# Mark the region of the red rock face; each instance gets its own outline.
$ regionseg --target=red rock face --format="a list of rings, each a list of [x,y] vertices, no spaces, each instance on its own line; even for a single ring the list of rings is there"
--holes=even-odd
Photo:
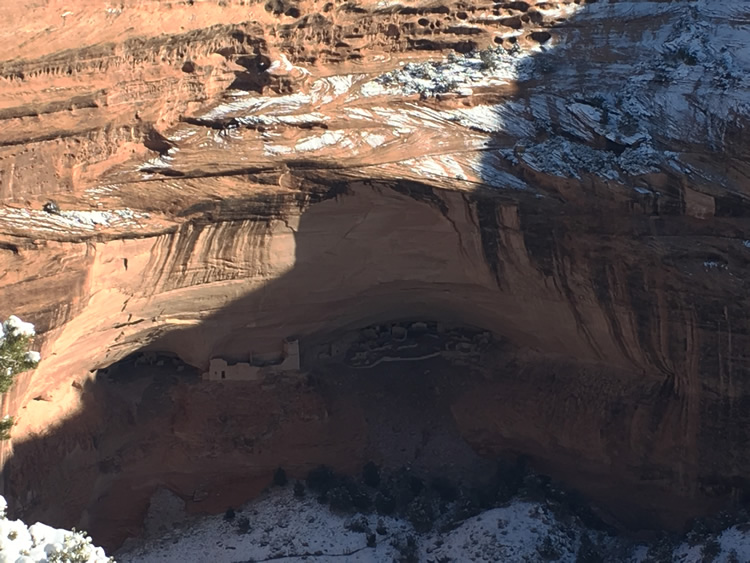
[[[3,445],[5,494],[25,518],[88,528],[100,544],[115,545],[136,532],[152,491],[163,485],[194,501],[193,509],[219,511],[259,492],[279,464],[296,476],[320,462],[353,471],[369,458],[443,468],[442,458],[456,459],[457,473],[479,471],[484,457],[510,452],[529,454],[537,467],[582,490],[626,525],[679,527],[686,518],[742,497],[747,483],[745,358],[748,345],[745,308],[747,155],[747,61],[742,51],[726,52],[705,38],[719,35],[732,47],[744,31],[741,2],[708,3],[699,9],[656,2],[580,5],[571,3],[435,4],[234,2],[122,2],[117,8],[0,6],[7,43],[0,84],[0,315],[16,314],[36,324],[43,361],[5,396],[2,409],[18,419],[12,444]],[[491,332],[497,345],[470,368],[441,363],[415,366],[416,384],[405,367],[374,371],[374,381],[307,356],[302,366],[315,377],[231,384],[201,382],[183,372],[143,373],[127,384],[101,382],[92,374],[142,349],[172,354],[201,371],[211,358],[275,354],[284,338],[299,338],[304,348],[377,323],[407,319],[471,326]],[[61,214],[41,211],[48,198],[58,202]],[[403,433],[388,429],[385,421],[400,417]],[[414,437],[440,427],[421,447]]]

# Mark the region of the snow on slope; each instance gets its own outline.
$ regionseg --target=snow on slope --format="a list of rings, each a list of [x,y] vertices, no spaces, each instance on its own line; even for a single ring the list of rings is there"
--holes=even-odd
[[[574,561],[579,542],[579,529],[569,534],[561,529],[547,509],[535,503],[517,502],[505,507],[491,510],[469,519],[452,529],[419,535],[415,532],[411,524],[401,519],[374,514],[347,516],[333,513],[313,497],[295,498],[289,490],[277,490],[242,508],[231,522],[220,515],[197,519],[177,526],[162,536],[143,542],[130,542],[116,558],[123,563],[152,563],[170,561],[211,561],[215,563],[229,563],[241,561],[261,561],[271,559],[287,562],[341,560],[349,562],[392,562],[412,550],[422,562],[431,560],[488,562],[534,560],[547,537],[559,551],[562,561]],[[244,517],[250,522],[247,531],[243,533],[238,523]],[[367,533],[374,534],[376,545],[368,546]]]
[[[584,38],[574,33],[549,56],[536,59],[548,81],[551,87],[538,89],[528,101],[533,122],[555,135],[540,143],[522,139],[518,144],[523,150],[521,159],[534,169],[565,177],[579,177],[578,172],[595,173],[610,179],[649,173],[673,162],[678,169],[699,173],[680,162],[680,154],[664,150],[665,145],[688,147],[692,142],[699,142],[718,152],[728,148],[727,133],[743,124],[750,116],[750,49],[745,39],[750,33],[750,3],[719,0],[702,0],[695,2],[625,2],[592,4],[579,16],[590,34]],[[596,136],[621,145],[625,152],[619,154],[586,146]],[[617,21],[625,32],[614,33],[595,23],[600,20]],[[528,112],[516,112],[515,121],[528,119]],[[506,122],[514,115],[506,111]],[[568,86],[578,84],[577,91]]]
[[[182,501],[165,491],[158,493],[159,504],[152,503],[145,539],[130,539],[117,555],[117,561],[124,563],[202,562],[225,563],[276,561],[295,563],[306,561],[342,561],[356,563],[390,563],[395,561],[496,563],[501,562],[517,563],[600,561],[610,563],[699,563],[704,562],[729,563],[750,561],[750,531],[740,526],[733,526],[716,535],[704,535],[690,542],[683,539],[646,545],[586,528],[579,519],[556,511],[552,503],[517,500],[458,522],[438,519],[432,531],[419,534],[407,520],[372,513],[352,515],[333,513],[313,496],[295,498],[289,488],[272,490],[259,499],[237,510],[231,520],[225,516],[187,517],[178,506]],[[172,506],[165,512],[164,504]]]

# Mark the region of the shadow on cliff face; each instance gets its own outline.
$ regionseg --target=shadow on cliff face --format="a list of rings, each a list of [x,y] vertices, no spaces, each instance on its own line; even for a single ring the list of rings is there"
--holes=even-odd
[[[46,435],[17,444],[12,470],[6,478],[7,494],[28,517],[56,525],[86,528],[100,545],[115,549],[127,537],[137,535],[153,494],[161,486],[180,494],[190,511],[218,513],[254,497],[271,482],[273,471],[282,466],[291,477],[303,478],[312,468],[325,464],[348,473],[358,473],[367,461],[374,460],[384,467],[394,469],[407,466],[424,476],[434,476],[470,487],[483,485],[495,475],[495,463],[471,450],[451,415],[452,396],[479,383],[484,378],[466,365],[460,369],[439,358],[361,369],[331,364],[304,373],[285,374],[259,381],[203,381],[195,370],[170,356],[149,353],[126,359],[101,372],[80,390],[82,402],[80,412]],[[52,468],[38,462],[51,457],[56,461]]]
[[[749,264],[740,247],[747,218],[746,203],[728,204],[733,191],[746,192],[744,181],[725,172],[742,161],[747,142],[734,143],[737,119],[748,121],[747,107],[740,94],[730,101],[732,88],[717,78],[718,50],[692,53],[689,46],[710,29],[720,2],[679,6],[663,20],[642,18],[641,6],[595,4],[584,8],[563,25],[573,48],[551,49],[534,57],[534,77],[521,85],[518,97],[498,105],[493,149],[486,151],[482,169],[485,182],[502,191],[532,192],[536,199],[520,196],[512,204],[474,192],[485,260],[503,291],[519,264],[497,233],[520,226],[525,257],[567,305],[575,325],[562,324],[575,332],[589,353],[573,353],[581,361],[586,354],[609,367],[573,368],[574,378],[559,377],[564,361],[548,372],[558,408],[590,423],[579,428],[579,436],[590,444],[566,444],[567,453],[578,450],[578,461],[557,459],[548,470],[563,476],[571,468],[584,473],[591,459],[606,460],[583,487],[630,526],[676,526],[689,515],[730,503],[748,504],[750,480],[736,457],[748,437],[743,406],[750,400],[750,388],[731,386],[733,397],[723,396],[727,374],[747,380],[746,358],[750,348],[744,310],[745,283],[709,273],[716,269],[746,271]],[[545,465],[572,423],[562,419],[549,427],[557,442],[540,449],[536,459]],[[629,492],[636,507],[610,496],[595,484],[601,477]],[[474,413],[483,411],[487,394],[472,399]],[[494,424],[490,416],[475,428],[483,433]],[[629,34],[614,32],[603,21],[614,21]],[[595,378],[590,389],[582,390],[580,379]],[[600,414],[587,417],[587,403]],[[714,94],[725,102],[712,108]],[[695,205],[698,198],[708,206],[705,211]],[[705,93],[696,103],[695,88]],[[565,478],[580,484],[580,475]],[[631,373],[618,375],[616,365]],[[705,156],[693,161],[693,151]],[[535,398],[545,402],[542,389]],[[717,178],[723,189],[714,190]]]
[[[536,467],[584,491],[617,518],[633,526],[681,525],[686,516],[709,510],[746,487],[740,460],[733,460],[726,471],[705,460],[718,451],[700,431],[703,382],[696,379],[714,342],[695,343],[701,320],[720,318],[727,310],[723,305],[691,303],[691,281],[664,261],[663,249],[642,242],[655,229],[678,234],[694,226],[652,220],[676,209],[669,175],[662,199],[631,197],[590,175],[586,179],[545,174],[529,165],[525,147],[506,144],[510,129],[498,124],[497,146],[486,152],[482,173],[488,183],[471,191],[443,191],[423,182],[362,178],[301,161],[288,167],[303,188],[293,194],[212,203],[189,212],[202,215],[175,234],[174,290],[199,253],[235,248],[236,272],[215,280],[205,259],[205,280],[228,292],[226,307],[203,312],[201,325],[157,335],[149,349],[172,353],[204,370],[213,356],[235,361],[280,353],[283,339],[320,343],[373,324],[399,320],[432,321],[481,327],[505,343],[473,370],[428,363],[394,365],[377,372],[329,371],[309,353],[302,367],[311,377],[277,377],[258,382],[193,382],[175,373],[125,382],[97,380],[84,388],[84,410],[44,437],[17,444],[7,480],[7,493],[28,517],[88,528],[98,542],[114,545],[137,530],[151,494],[159,485],[176,491],[197,510],[221,511],[259,492],[279,464],[296,476],[320,462],[354,472],[376,451],[405,461],[438,443],[421,432],[444,426],[434,458],[438,466],[441,453],[482,465],[475,452],[489,459],[507,452],[527,453]],[[565,70],[566,61],[550,49],[538,58],[541,76],[523,85],[519,97]],[[722,445],[734,451],[747,437],[739,414],[720,429]],[[225,230],[208,251],[197,246],[219,223]],[[541,129],[528,141],[539,144],[569,132]],[[386,428],[394,415],[400,417],[406,437]],[[523,182],[525,189],[507,189],[503,173]],[[387,449],[400,441],[411,454],[400,457]],[[263,259],[278,266],[278,271],[264,271]],[[598,138],[605,150],[625,151]],[[35,459],[51,460],[51,468],[32,463]],[[574,18],[585,24],[585,7]]]

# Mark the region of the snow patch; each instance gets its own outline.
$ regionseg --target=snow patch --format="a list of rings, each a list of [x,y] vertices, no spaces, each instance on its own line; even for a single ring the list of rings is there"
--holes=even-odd
[[[665,154],[655,150],[650,143],[645,142],[638,146],[626,149],[619,155],[611,151],[594,149],[589,146],[559,137],[553,137],[544,142],[523,147],[518,157],[534,170],[556,176],[581,179],[581,173],[597,175],[607,179],[624,181],[622,175],[633,176],[657,172],[663,164],[668,162]]]
[[[512,101],[492,106],[485,106],[481,105],[468,108],[448,111],[444,113],[447,118],[469,128],[489,133],[501,132],[519,138],[529,137],[535,134],[534,124],[527,120],[520,117],[525,109],[521,103]]]
[[[375,148],[385,143],[386,139],[384,135],[370,133],[368,132],[362,132],[361,135],[363,139],[370,147]]]
[[[10,336],[33,337],[35,334],[35,326],[31,323],[22,321],[20,318],[14,315],[10,315],[7,320],[3,323],[5,335],[6,334]]]
[[[346,131],[340,130],[329,131],[319,136],[312,136],[301,140],[296,143],[295,150],[299,152],[305,152],[319,150],[326,147],[338,144],[346,137]]]
[[[746,525],[734,525],[719,533],[691,542],[677,540],[670,544],[646,545],[588,528],[576,517],[559,513],[559,505],[518,499],[467,518],[436,523],[432,531],[418,533],[406,519],[375,514],[348,514],[332,512],[313,495],[295,498],[289,488],[274,490],[232,512],[231,516],[186,516],[182,502],[170,493],[155,495],[146,522],[147,538],[128,540],[116,557],[122,563],[159,563],[165,561],[211,561],[215,563],[278,560],[293,563],[342,560],[348,563],[390,563],[404,558],[407,552],[417,561],[473,561],[478,563],[555,561],[569,563],[590,559],[623,563],[645,563],[659,558],[682,563],[700,563],[709,549],[718,554],[715,562],[750,561],[750,535]]]
[[[467,177],[463,169],[455,159],[448,155],[440,155],[436,156],[428,156],[417,158],[404,160],[403,164],[411,168],[418,174],[424,176],[440,178],[449,178],[453,179],[466,180]]]
[[[37,523],[27,527],[21,520],[9,520],[6,515],[7,503],[4,498],[0,497],[0,563],[44,563],[56,561],[76,561],[82,563],[107,563],[111,561],[102,548],[93,546],[90,539],[84,534],[61,529],[56,529],[41,523]]]
[[[148,213],[136,212],[127,208],[108,211],[74,210],[68,210],[57,213],[48,213],[41,210],[27,209],[1,208],[0,213],[0,221],[12,227],[22,229],[32,229],[42,231],[73,233],[89,232],[99,228],[141,228],[139,220],[151,218]]]
[[[405,520],[374,514],[347,515],[334,513],[310,496],[300,499],[293,497],[289,490],[279,490],[237,510],[232,522],[221,516],[187,519],[160,537],[144,540],[129,540],[117,556],[120,563],[154,563],[164,561],[211,561],[215,563],[230,563],[238,561],[280,559],[288,563],[299,563],[313,559],[324,561],[342,560],[348,563],[390,562],[400,560],[404,551],[409,550],[419,561],[440,560],[488,562],[507,561],[538,561],[545,549],[554,552],[560,562],[574,563],[583,529],[574,522],[564,527],[557,521],[549,508],[538,503],[519,501],[487,511],[442,529],[420,534]],[[368,545],[366,534],[374,535],[375,545]]]

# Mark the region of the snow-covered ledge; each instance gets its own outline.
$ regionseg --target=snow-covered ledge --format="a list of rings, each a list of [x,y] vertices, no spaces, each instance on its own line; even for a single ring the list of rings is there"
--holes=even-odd
[[[58,529],[39,523],[28,526],[21,520],[9,520],[6,514],[7,504],[4,497],[0,496],[0,563],[44,563],[48,562],[97,563],[113,562],[114,560],[106,555],[102,548],[93,546],[89,537],[83,532]]]

